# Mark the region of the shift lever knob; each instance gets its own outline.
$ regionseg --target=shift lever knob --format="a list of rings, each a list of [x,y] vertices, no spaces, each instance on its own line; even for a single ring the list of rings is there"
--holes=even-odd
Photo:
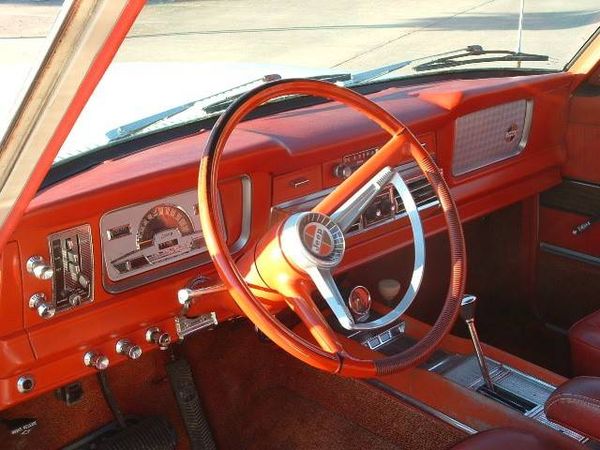
[[[475,312],[477,297],[473,295],[465,295],[461,301],[460,314],[462,319],[466,322],[470,322],[474,321]]]
[[[491,392],[494,392],[494,387],[480,342],[476,328],[474,319],[476,302],[477,298],[473,295],[465,295],[461,301],[460,313],[468,328],[474,347],[481,374],[486,385]]]

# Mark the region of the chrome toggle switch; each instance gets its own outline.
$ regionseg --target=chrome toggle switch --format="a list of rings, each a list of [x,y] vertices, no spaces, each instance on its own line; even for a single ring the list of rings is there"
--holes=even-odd
[[[157,327],[150,327],[146,332],[145,338],[147,342],[152,343],[158,346],[160,350],[164,350],[168,349],[168,348],[171,343],[171,337],[168,332],[163,331]]]
[[[116,344],[116,353],[127,356],[130,359],[135,360],[139,358],[143,353],[142,348],[138,345],[134,344],[130,341],[126,339],[120,339]]]
[[[40,292],[32,295],[29,300],[28,306],[32,309],[36,310],[39,316],[44,319],[48,319],[54,316],[56,309],[54,305],[47,302],[47,299],[44,293]]]
[[[109,358],[101,353],[97,353],[94,351],[89,351],[84,354],[83,361],[86,366],[94,368],[98,370],[104,370],[108,368],[109,364]]]
[[[53,276],[53,270],[51,266],[49,266],[41,256],[36,255],[29,258],[26,263],[26,268],[27,272],[41,280],[50,280]]]

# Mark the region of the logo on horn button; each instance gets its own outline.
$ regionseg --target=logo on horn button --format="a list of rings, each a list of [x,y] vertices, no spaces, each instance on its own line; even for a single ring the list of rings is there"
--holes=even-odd
[[[314,255],[323,258],[329,257],[334,249],[334,239],[330,230],[324,225],[318,222],[310,222],[303,228],[303,242],[306,248]]]

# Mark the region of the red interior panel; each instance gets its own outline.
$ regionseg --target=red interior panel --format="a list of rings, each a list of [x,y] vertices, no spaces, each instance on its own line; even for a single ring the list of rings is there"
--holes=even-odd
[[[209,132],[205,132],[153,147],[126,157],[106,162],[46,189],[33,200],[3,257],[0,313],[13,319],[4,321],[0,336],[0,409],[94,371],[82,365],[82,355],[88,349],[101,350],[110,357],[112,365],[125,359],[114,352],[116,338],[128,336],[148,350],[152,347],[143,342],[143,333],[149,326],[160,325],[174,334],[173,318],[180,310],[175,293],[199,273],[215,276],[209,264],[118,294],[109,294],[102,285],[102,251],[99,238],[99,218],[108,211],[195,188],[199,160]],[[462,220],[475,218],[540,192],[560,182],[560,165],[565,159],[564,135],[567,124],[567,106],[573,76],[562,73],[522,77],[445,81],[399,88],[389,87],[368,97],[401,119],[433,151],[457,201]],[[232,136],[225,153],[221,170],[221,193],[230,241],[240,235],[240,184],[230,181],[247,174],[252,180],[252,211],[250,240],[241,254],[267,230],[272,204],[332,186],[339,181],[330,175],[332,167],[346,155],[382,145],[389,137],[363,116],[336,104],[327,103],[244,122]],[[94,243],[95,292],[93,302],[44,320],[27,306],[28,299],[35,292],[49,292],[49,282],[35,279],[25,271],[24,263],[30,255],[49,257],[47,234],[82,224],[90,224]],[[459,178],[450,177],[455,121],[458,116],[517,99],[531,99],[534,103],[533,120],[527,146],[519,156],[479,169]],[[410,243],[409,229],[401,219],[348,239],[346,256],[341,271]],[[215,311],[220,321],[240,314],[228,294],[204,297],[195,307],[195,313]],[[33,394],[19,394],[15,388],[17,376],[24,373],[34,373],[37,384]],[[425,228],[428,234],[444,230],[443,217],[433,209],[425,215]],[[310,180],[294,188],[294,181]]]

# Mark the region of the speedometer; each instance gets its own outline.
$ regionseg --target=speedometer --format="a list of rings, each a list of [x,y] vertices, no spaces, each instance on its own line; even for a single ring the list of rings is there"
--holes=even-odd
[[[195,190],[183,193],[174,195],[157,202],[150,202],[120,209],[105,215],[101,221],[104,229],[103,240],[106,267],[110,279],[116,281],[154,269],[198,254],[205,251],[205,245],[197,213]]]
[[[155,244],[158,239],[158,246],[163,249],[178,243],[178,236],[186,236],[194,233],[194,227],[188,215],[180,208],[174,205],[162,204],[154,207],[147,212],[142,219],[138,227],[138,231],[136,239],[136,244],[138,249],[146,248]]]
[[[203,247],[204,243],[201,232],[195,230],[193,223],[186,212],[181,207],[171,204],[159,204],[145,212],[137,227],[135,242],[137,248],[109,262],[121,274],[129,273],[152,266],[161,265],[172,260],[179,259]]]

